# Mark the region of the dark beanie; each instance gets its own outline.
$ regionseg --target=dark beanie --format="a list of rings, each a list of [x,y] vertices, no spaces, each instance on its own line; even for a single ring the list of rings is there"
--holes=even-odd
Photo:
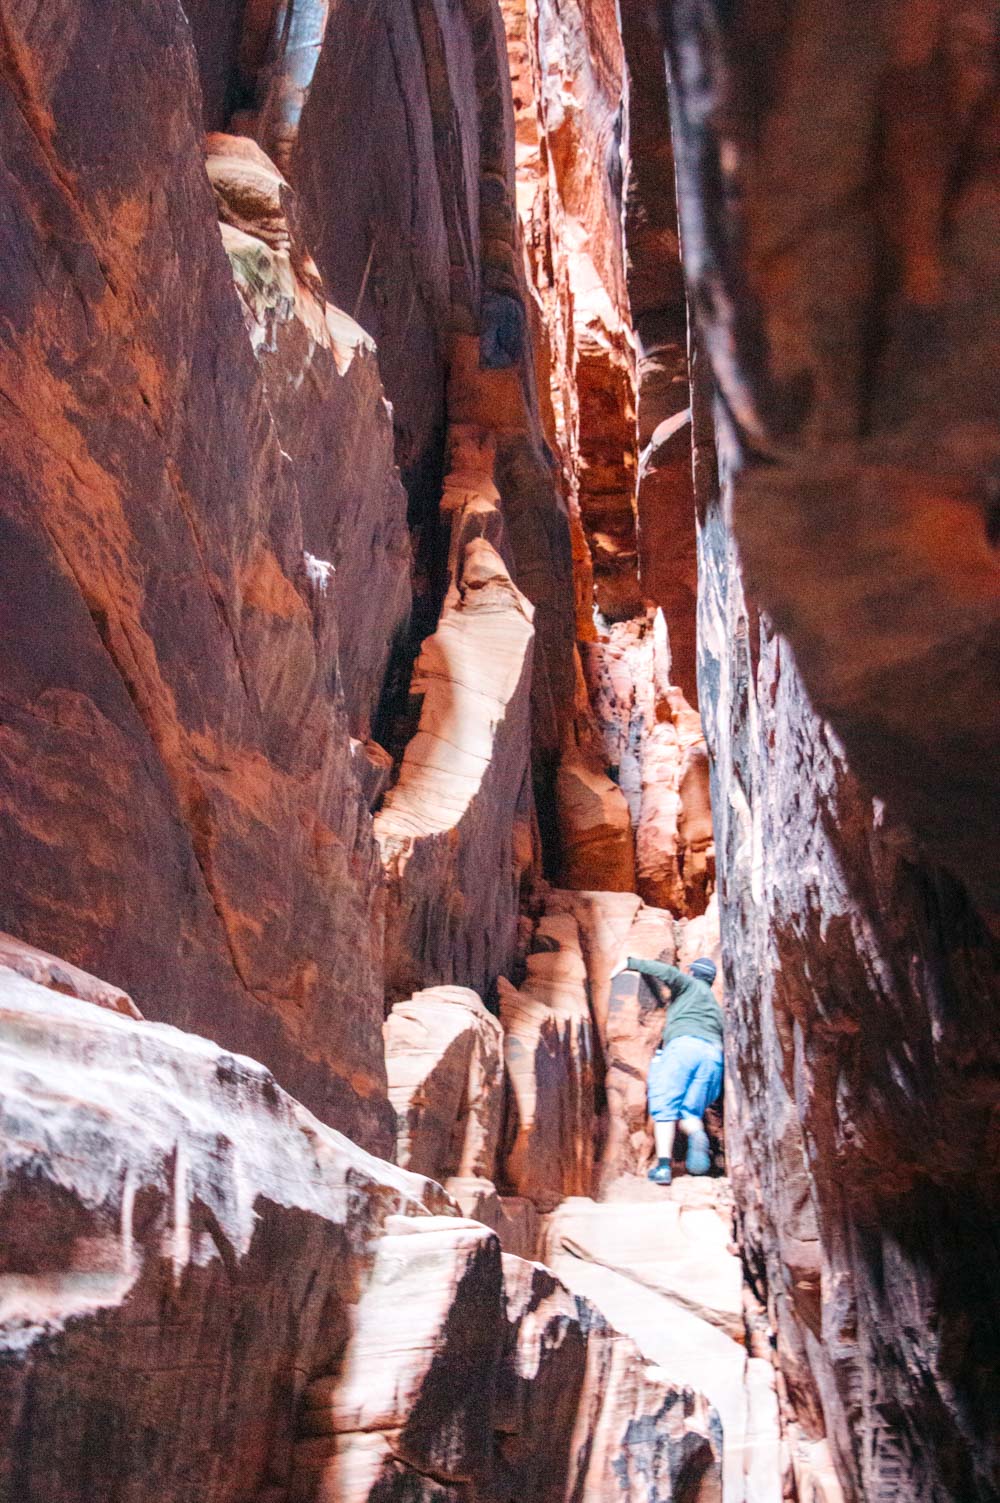
[[[702,957],[694,961],[690,967],[690,974],[704,981],[710,985],[714,982],[717,972],[716,964],[709,958]]]

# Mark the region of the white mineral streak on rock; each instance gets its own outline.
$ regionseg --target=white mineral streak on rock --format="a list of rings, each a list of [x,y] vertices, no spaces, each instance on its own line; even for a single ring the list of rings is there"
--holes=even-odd
[[[77,1316],[119,1306],[149,1260],[164,1250],[178,1280],[191,1259],[204,1258],[204,1231],[194,1234],[192,1206],[208,1207],[216,1236],[236,1261],[248,1254],[257,1222],[257,1199],[342,1221],[352,1183],[366,1184],[398,1206],[447,1205],[441,1188],[372,1157],[318,1120],[276,1086],[269,1071],[253,1060],[226,1052],[210,1041],[167,1026],[144,1023],[58,994],[0,966],[0,1161],[6,1194],[27,1194],[29,1206],[67,1193],[98,1229],[111,1213],[116,1232],[78,1238],[74,1247],[43,1263],[46,1273],[7,1273],[0,1282],[0,1345],[22,1349]],[[137,1198],[152,1194],[167,1206],[162,1243],[142,1242],[133,1224]],[[47,1223],[39,1214],[38,1234],[45,1243]],[[24,1222],[25,1237],[32,1242],[32,1225]]]
[[[304,552],[304,557],[307,575],[311,585],[320,594],[325,594],[335,575],[335,567],[331,562],[317,558],[308,552]]]

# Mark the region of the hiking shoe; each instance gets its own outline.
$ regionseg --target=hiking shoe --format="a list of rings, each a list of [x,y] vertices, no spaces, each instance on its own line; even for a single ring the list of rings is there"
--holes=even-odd
[[[710,1144],[707,1133],[703,1130],[694,1132],[689,1136],[685,1162],[688,1173],[694,1176],[701,1176],[709,1173],[711,1166]]]
[[[659,1159],[649,1171],[647,1176],[649,1180],[657,1184],[666,1186],[671,1184],[672,1178],[672,1170],[669,1160]]]

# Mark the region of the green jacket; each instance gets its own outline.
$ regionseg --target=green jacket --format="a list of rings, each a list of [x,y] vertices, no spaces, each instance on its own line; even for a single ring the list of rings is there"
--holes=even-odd
[[[687,1036],[699,1038],[721,1047],[723,1040],[723,1012],[706,982],[665,963],[629,956],[626,967],[645,976],[663,1000],[661,988],[656,983],[662,983],[669,989],[671,996],[663,1036],[663,1045],[678,1037]]]

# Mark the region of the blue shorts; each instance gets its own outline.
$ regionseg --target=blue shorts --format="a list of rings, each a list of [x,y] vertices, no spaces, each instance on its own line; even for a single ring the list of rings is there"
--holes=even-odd
[[[723,1056],[721,1047],[696,1037],[682,1036],[674,1039],[654,1055],[648,1074],[648,1098],[650,1114],[655,1121],[672,1122],[683,1116],[702,1117],[706,1107],[717,1099],[721,1091],[723,1079]]]

